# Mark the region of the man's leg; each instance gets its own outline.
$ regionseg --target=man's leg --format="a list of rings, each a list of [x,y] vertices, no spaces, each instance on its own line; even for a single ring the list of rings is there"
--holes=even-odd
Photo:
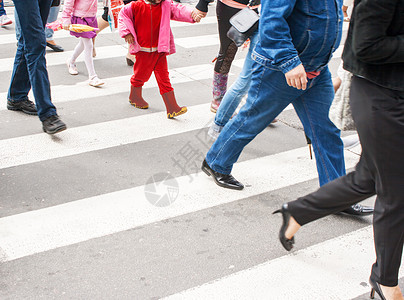
[[[222,174],[230,174],[234,163],[236,162],[244,147],[272,122],[279,113],[283,111],[290,102],[302,93],[302,92],[287,85],[284,74],[281,72],[268,69],[254,62],[252,81],[248,96],[247,102],[240,111],[238,115],[227,123],[219,136],[206,155],[206,161],[211,169]]]
[[[12,99],[13,91],[19,89],[18,83],[26,80],[31,82],[40,120],[43,121],[51,116],[56,115],[56,109],[51,101],[50,86],[46,65],[45,54],[46,41],[44,29],[49,12],[51,1],[47,0],[32,1],[30,0],[20,0],[14,2],[18,14],[21,27],[21,32],[24,43],[21,50],[23,51],[28,71],[29,79],[25,77],[27,74],[25,70],[19,70],[24,66],[24,62],[19,64],[13,77],[11,83],[9,95]]]
[[[334,96],[333,87],[331,79],[331,75],[327,68],[321,72],[319,76],[309,81],[309,86],[308,90],[293,102],[294,107],[304,127],[305,132],[312,142],[315,155],[320,186],[345,174],[345,169],[343,149],[343,144],[340,135],[340,131],[332,122],[328,116],[330,107]]]
[[[0,16],[6,15],[6,12],[4,8],[4,4],[3,0],[0,0]]]

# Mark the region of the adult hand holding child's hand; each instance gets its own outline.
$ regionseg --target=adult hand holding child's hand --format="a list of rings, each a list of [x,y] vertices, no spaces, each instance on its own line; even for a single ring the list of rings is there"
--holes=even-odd
[[[124,37],[125,41],[130,44],[132,44],[134,42],[134,38],[132,34],[130,33]]]
[[[195,8],[192,12],[191,15],[191,16],[195,22],[200,22],[201,19],[205,17],[206,17],[207,13],[205,12],[203,12]]]

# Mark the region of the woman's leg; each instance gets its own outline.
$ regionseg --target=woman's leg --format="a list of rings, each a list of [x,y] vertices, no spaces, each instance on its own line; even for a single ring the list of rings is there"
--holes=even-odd
[[[48,16],[47,23],[51,23],[57,20],[58,15],[60,6],[55,6],[51,8]],[[53,30],[49,28],[45,28],[45,33],[47,42],[53,41],[54,30],[53,32]]]
[[[102,15],[101,16],[97,18],[97,22],[99,30],[97,33],[97,35],[103,30],[108,27],[109,24],[108,19],[108,7],[104,7],[104,11]],[[93,49],[92,56],[96,58],[95,42],[96,37],[95,37],[91,40],[93,40]]]
[[[398,275],[403,251],[404,233],[404,151],[404,92],[393,91],[376,85],[365,79],[353,76],[350,97],[353,117],[357,128],[367,164],[374,177],[377,196],[373,220],[374,232],[374,239],[376,251],[376,261],[372,268],[371,279],[384,286],[395,287],[398,283]]]
[[[227,37],[227,33],[231,26],[229,20],[233,15],[239,11],[239,9],[235,9],[228,6],[219,1],[218,0],[217,7],[217,13],[218,27],[220,43],[220,48],[219,53],[217,57],[214,69],[213,88],[213,100],[211,104],[211,111],[216,112],[226,92],[227,88],[228,74],[236,53],[237,51],[237,47],[232,40]]]
[[[247,93],[251,83],[252,71],[252,66],[254,62],[251,57],[252,51],[257,43],[258,37],[258,32],[256,32],[250,37],[251,43],[247,55],[244,62],[243,68],[236,81],[232,85],[229,89],[224,96],[221,104],[216,114],[214,123],[221,128],[225,126],[232,116],[237,108],[242,99]]]

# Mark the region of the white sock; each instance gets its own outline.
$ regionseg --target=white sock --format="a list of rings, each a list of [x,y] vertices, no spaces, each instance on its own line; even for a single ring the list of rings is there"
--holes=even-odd
[[[83,52],[84,48],[83,41],[82,43],[82,38],[79,38],[79,42],[76,46],[73,52],[73,54],[70,60],[70,64],[74,64],[79,55]]]
[[[88,72],[89,78],[91,79],[97,76],[95,71],[92,54],[93,48],[93,42],[91,38],[80,38],[80,40],[82,40],[84,47],[84,59]]]

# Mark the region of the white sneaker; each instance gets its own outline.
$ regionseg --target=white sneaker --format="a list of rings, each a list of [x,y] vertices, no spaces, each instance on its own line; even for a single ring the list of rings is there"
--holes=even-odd
[[[67,62],[68,70],[69,74],[73,75],[77,75],[79,73],[78,70],[76,66],[76,64],[71,64],[69,60]]]
[[[93,77],[93,78],[89,80],[89,85],[95,87],[96,87],[100,86],[104,84],[104,81],[103,81],[96,76]]]
[[[218,137],[223,128],[224,127],[220,126],[213,122],[208,131],[208,135],[214,140],[217,140]]]
[[[6,15],[2,15],[1,17],[0,15],[0,26],[3,26],[12,24],[12,20]]]
[[[344,146],[345,147],[343,148],[348,150],[355,147],[356,146],[360,144],[360,142],[358,134],[356,134],[347,136],[341,138],[343,142]]]

